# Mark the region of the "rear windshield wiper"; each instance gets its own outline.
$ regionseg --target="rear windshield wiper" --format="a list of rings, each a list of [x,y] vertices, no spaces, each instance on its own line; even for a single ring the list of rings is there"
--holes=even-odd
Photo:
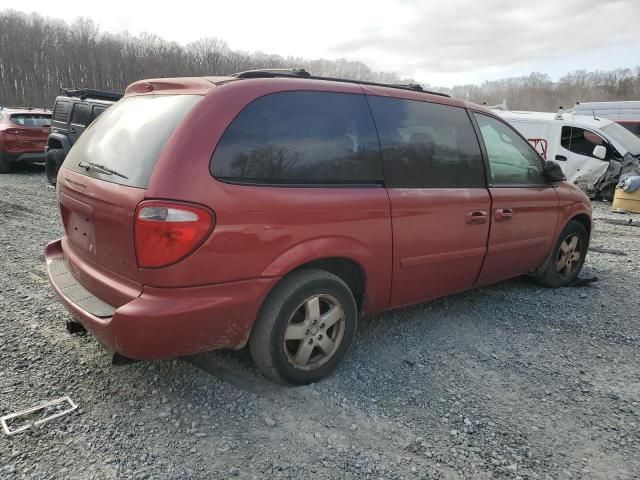
[[[109,175],[115,175],[128,180],[128,177],[118,172],[103,165],[98,164],[93,162],[89,162],[81,161],[77,166],[84,168],[88,171],[93,168]]]

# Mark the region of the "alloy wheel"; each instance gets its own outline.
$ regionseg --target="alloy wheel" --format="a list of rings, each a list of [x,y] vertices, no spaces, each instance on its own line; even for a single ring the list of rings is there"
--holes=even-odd
[[[570,277],[579,267],[582,254],[581,250],[582,246],[579,238],[577,234],[572,234],[565,239],[560,245],[556,261],[556,268],[559,275],[564,278]]]
[[[337,351],[344,336],[346,320],[344,311],[339,302],[330,295],[320,294],[308,298],[298,306],[288,320],[283,341],[283,346],[287,359],[292,366],[299,370],[314,370],[326,363]]]

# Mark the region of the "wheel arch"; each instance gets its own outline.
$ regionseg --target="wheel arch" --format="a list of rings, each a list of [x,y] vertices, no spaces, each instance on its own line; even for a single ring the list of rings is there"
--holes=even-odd
[[[71,146],[68,138],[63,135],[53,133],[48,136],[47,145],[48,149],[58,149],[62,150],[67,153]]]
[[[48,145],[47,145],[49,149],[63,149],[62,143],[61,143],[59,139],[54,138],[50,138],[48,141]]]
[[[584,226],[587,231],[589,235],[591,234],[592,224],[591,218],[588,215],[584,213],[579,213],[571,218],[567,224],[571,221],[576,221],[580,223]]]
[[[362,309],[366,292],[366,274],[364,269],[361,264],[350,258],[344,257],[330,257],[326,258],[322,258],[310,261],[297,267],[287,274],[302,270],[311,268],[323,270],[333,274],[340,278],[350,289],[354,297],[359,313]]]
[[[575,221],[581,224],[587,230],[587,249],[590,242],[592,227],[592,220],[589,214],[583,212],[579,212],[568,217],[564,223],[559,223],[557,227],[557,231],[550,251],[544,263],[537,268],[531,275],[535,276],[539,275],[547,266],[553,256],[555,246],[559,239],[561,234],[570,222]]]
[[[262,276],[269,277],[277,276],[283,278],[295,271],[307,268],[315,268],[327,271],[341,278],[349,287],[353,294],[360,312],[366,308],[367,304],[370,275],[368,265],[376,259],[365,245],[354,239],[346,237],[323,237],[299,244],[287,250],[277,257],[264,269]]]

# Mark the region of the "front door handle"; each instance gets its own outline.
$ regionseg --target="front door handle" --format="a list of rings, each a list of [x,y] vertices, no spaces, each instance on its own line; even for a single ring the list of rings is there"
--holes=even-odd
[[[513,215],[513,210],[510,208],[500,208],[495,210],[494,215],[494,219],[497,221],[505,220],[510,219]]]
[[[567,161],[567,157],[562,155],[556,155],[555,158],[555,160],[560,161]]]
[[[471,224],[479,224],[486,223],[488,219],[488,215],[487,211],[471,211],[466,216],[466,223]]]

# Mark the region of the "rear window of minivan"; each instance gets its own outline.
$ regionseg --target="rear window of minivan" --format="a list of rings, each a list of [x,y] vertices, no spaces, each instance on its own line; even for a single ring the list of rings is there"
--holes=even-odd
[[[203,97],[196,95],[143,95],[123,98],[99,116],[82,134],[69,153],[64,162],[64,167],[76,172],[103,180],[128,186],[146,188],[161,152],[169,138],[181,121]],[[111,174],[99,168],[87,168],[87,163],[113,170]]]
[[[327,92],[295,91],[269,94],[252,102],[237,116],[224,133],[213,155],[211,169],[213,176],[223,181],[243,183],[275,185],[382,185],[383,178],[381,154],[374,123],[366,99],[363,95]]]

